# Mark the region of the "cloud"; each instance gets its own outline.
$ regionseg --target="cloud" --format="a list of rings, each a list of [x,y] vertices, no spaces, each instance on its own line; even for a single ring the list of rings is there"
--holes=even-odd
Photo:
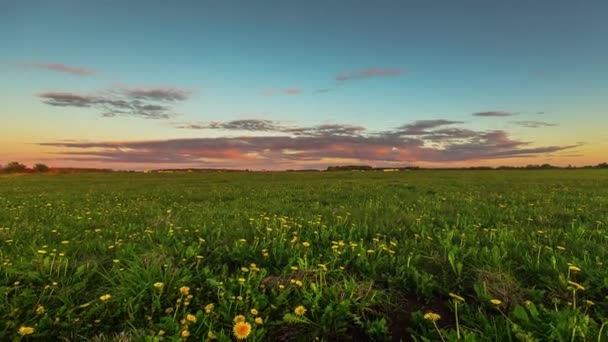
[[[59,149],[56,153],[69,160],[96,162],[130,163],[177,164],[202,167],[281,168],[300,167],[318,167],[340,163],[367,163],[375,165],[401,165],[415,163],[444,163],[514,158],[533,157],[570,149],[579,145],[533,146],[531,142],[517,140],[510,137],[508,133],[502,130],[482,131],[449,126],[463,122],[447,120],[425,120],[412,122],[387,131],[371,132],[363,127],[345,124],[325,124],[306,127],[288,127],[269,120],[250,119],[202,124],[187,128],[249,131],[253,135],[243,136],[205,137],[185,139],[125,141],[71,142],[65,141],[45,142],[40,145]],[[256,136],[255,132],[266,132]]]
[[[27,68],[32,68],[43,69],[57,72],[73,74],[73,75],[84,76],[93,74],[96,72],[93,68],[70,66],[56,63],[22,63],[21,66]]]
[[[307,127],[287,126],[283,125],[278,122],[270,120],[250,119],[243,119],[224,122],[197,123],[191,124],[177,124],[176,128],[184,129],[209,130],[228,130],[260,132],[269,132],[290,134],[296,136],[323,136],[334,135],[338,136],[347,135],[356,135],[365,130],[364,127],[345,124],[324,124]]]
[[[557,124],[539,121],[535,121],[531,120],[529,121],[514,121],[513,123],[520,126],[528,128],[533,128],[546,127],[557,126]]]
[[[282,94],[293,95],[299,94],[303,91],[302,90],[297,88],[289,88],[285,89],[267,89],[263,91],[262,92],[263,95],[267,95],[269,96],[278,94]]]
[[[435,120],[419,120],[412,123],[403,125],[397,128],[398,129],[394,132],[400,135],[418,135],[429,134],[428,129],[436,128],[442,126],[465,123],[462,121],[455,121],[440,119]]]
[[[344,81],[355,80],[366,79],[374,77],[379,77],[398,76],[402,74],[402,71],[399,69],[394,69],[372,68],[366,69],[349,71],[338,73],[335,77],[335,81]]]
[[[284,128],[275,124],[272,120],[249,119],[244,119],[242,120],[236,120],[225,122],[216,122],[193,124],[180,124],[176,125],[176,128],[185,129],[195,129],[200,130],[205,129],[214,130],[218,129],[227,130],[258,131],[280,131]]]
[[[70,106],[75,107],[90,107],[99,101],[99,99],[95,97],[89,96],[85,96],[73,93],[65,92],[48,92],[44,93],[41,93],[36,96],[42,98],[44,103],[54,106],[66,107]]]
[[[99,111],[101,116],[106,117],[127,116],[151,119],[166,119],[175,116],[171,108],[166,102],[176,102],[188,99],[192,91],[173,88],[155,88],[143,89],[115,88],[100,94],[90,95],[85,95],[68,92],[45,92],[36,95],[45,103],[52,106],[63,107],[93,108]]]
[[[473,113],[472,116],[485,117],[505,117],[517,115],[517,113],[508,112],[496,111],[486,111],[482,112]]]
[[[137,88],[133,89],[125,89],[124,93],[133,98],[144,100],[171,101],[170,102],[187,100],[192,93],[192,91],[188,90],[172,88]]]

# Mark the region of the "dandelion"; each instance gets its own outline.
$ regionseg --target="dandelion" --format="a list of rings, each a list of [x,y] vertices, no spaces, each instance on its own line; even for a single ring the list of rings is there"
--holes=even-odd
[[[568,284],[572,285],[576,290],[583,291],[585,290],[585,287],[578,283],[572,281],[568,281]]]
[[[254,309],[251,309],[250,312],[252,315],[257,316],[258,314],[258,309],[257,311],[254,307]]]
[[[186,338],[190,336],[190,334],[188,330],[183,330],[181,333],[181,337],[184,338]]]
[[[465,302],[465,299],[462,297],[458,295],[453,293],[449,293],[449,296],[456,301]]]
[[[502,301],[498,299],[491,299],[490,302],[495,305],[498,306],[502,304]]]
[[[206,313],[208,314],[212,312],[214,308],[214,304],[212,303],[208,304],[204,307],[205,314]]]
[[[255,320],[255,324],[258,325],[263,325],[263,321],[262,317],[256,317]]]
[[[35,311],[37,315],[43,315],[45,313],[45,309],[42,305],[38,305]]]
[[[161,329],[162,330],[159,330],[157,334],[160,336],[161,336],[165,335],[166,331],[165,331]]]
[[[303,316],[306,312],[307,310],[304,306],[300,305],[301,306],[297,306],[294,310],[294,313],[299,316]]]
[[[240,296],[238,296],[235,298],[239,301],[243,301],[243,297],[239,295]]]
[[[298,286],[301,287],[303,286],[303,282],[299,280],[297,280],[293,283]]]
[[[425,313],[423,317],[426,321],[427,320],[431,321],[439,335],[442,341],[445,342],[445,340],[441,332],[438,327],[436,322],[440,319],[441,319],[441,316],[438,314],[431,311]]]
[[[246,319],[244,315],[238,315],[234,317],[233,322],[236,323],[245,322]]]
[[[291,270],[293,271],[297,271],[298,269],[298,267],[296,266],[291,266]]]
[[[38,250],[37,253],[40,254],[45,254],[48,252],[45,250]]]
[[[310,243],[306,241],[301,244],[306,248],[310,247]]]
[[[159,290],[163,288],[164,284],[165,283],[159,282],[157,282],[153,284],[153,287]]]
[[[34,328],[25,326],[21,326],[18,331],[18,334],[22,336],[30,335],[33,334],[34,330]]]
[[[101,296],[98,298],[102,301],[104,301],[104,302],[109,300],[112,296],[109,294],[105,294]]]
[[[566,249],[566,248],[562,246],[558,246],[556,247],[558,250],[565,251]]]
[[[428,312],[424,314],[423,318],[430,321],[435,322],[441,319],[441,317],[439,314],[432,312]]]
[[[570,265],[569,267],[569,271],[576,272],[580,272],[581,270],[580,268],[574,265]]]
[[[278,286],[280,290],[284,289],[285,287],[285,285],[281,284]]]
[[[182,295],[187,296],[189,294],[190,288],[186,286],[182,286],[179,290]]]
[[[592,301],[590,300],[585,300],[585,302],[588,306],[592,306],[596,304]]]
[[[239,278],[238,281],[240,284],[244,284],[246,281],[246,279],[244,278]]]
[[[245,339],[250,335],[251,331],[251,325],[247,322],[238,322],[234,325],[233,329],[233,333],[237,340],[241,340]]]
[[[209,331],[207,335],[208,339],[211,340],[216,340],[217,338],[217,337],[214,333],[213,331]]]
[[[190,322],[195,323],[197,320],[196,316],[192,314],[188,314],[186,317],[186,320]]]
[[[250,270],[246,267],[241,267],[241,271],[244,273],[250,272],[248,271]]]

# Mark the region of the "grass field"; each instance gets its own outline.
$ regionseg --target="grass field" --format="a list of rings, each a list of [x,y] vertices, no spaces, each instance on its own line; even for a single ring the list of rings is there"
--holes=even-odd
[[[232,340],[246,336],[248,341],[378,340],[555,341],[608,341],[608,172],[600,170],[569,170],[519,171],[421,171],[401,172],[140,174],[36,175],[0,177],[0,340],[146,340]]]

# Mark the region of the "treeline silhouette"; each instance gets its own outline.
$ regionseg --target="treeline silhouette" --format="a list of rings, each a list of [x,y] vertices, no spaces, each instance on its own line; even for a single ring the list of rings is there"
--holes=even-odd
[[[52,168],[44,164],[40,163],[35,164],[31,167],[26,166],[26,165],[16,161],[12,161],[3,166],[0,163],[0,173],[8,174],[19,173],[69,173],[92,172],[111,172],[114,170],[108,169],[82,168]]]
[[[446,167],[428,168],[415,166],[401,167],[374,167],[367,165],[356,165],[334,166],[329,167],[324,171],[395,171],[418,170],[522,170],[545,169],[608,169],[608,162],[604,162],[595,165],[575,166],[569,165],[565,167],[548,164],[531,164],[524,166],[500,166],[496,167],[484,166],[458,167]]]
[[[425,170],[531,170],[562,169],[608,169],[608,163],[605,162],[594,165],[576,166],[569,165],[565,167],[548,164],[531,164],[524,166],[501,166],[495,167],[483,166],[461,167],[449,167],[427,168],[417,166],[395,167],[373,167],[369,165],[344,165],[330,166],[323,170],[327,172],[344,171],[402,171]],[[94,172],[118,172],[111,169],[85,168],[53,168],[41,163],[36,164],[30,168],[24,164],[14,161],[2,166],[0,164],[0,173],[71,173]],[[208,168],[202,169],[169,169],[147,170],[143,172],[166,173],[189,172],[221,172],[244,171],[251,171],[247,169],[212,169]],[[317,172],[322,170],[302,169],[290,169],[284,171],[291,172]],[[130,173],[135,171],[126,171]]]

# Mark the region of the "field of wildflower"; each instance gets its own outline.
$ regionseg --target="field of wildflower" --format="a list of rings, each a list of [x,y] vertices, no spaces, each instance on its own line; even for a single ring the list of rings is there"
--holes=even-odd
[[[147,174],[140,173],[4,176],[0,178],[0,341],[177,341],[181,340],[318,341],[608,341],[608,172],[600,170],[450,171],[287,173],[239,173]]]

